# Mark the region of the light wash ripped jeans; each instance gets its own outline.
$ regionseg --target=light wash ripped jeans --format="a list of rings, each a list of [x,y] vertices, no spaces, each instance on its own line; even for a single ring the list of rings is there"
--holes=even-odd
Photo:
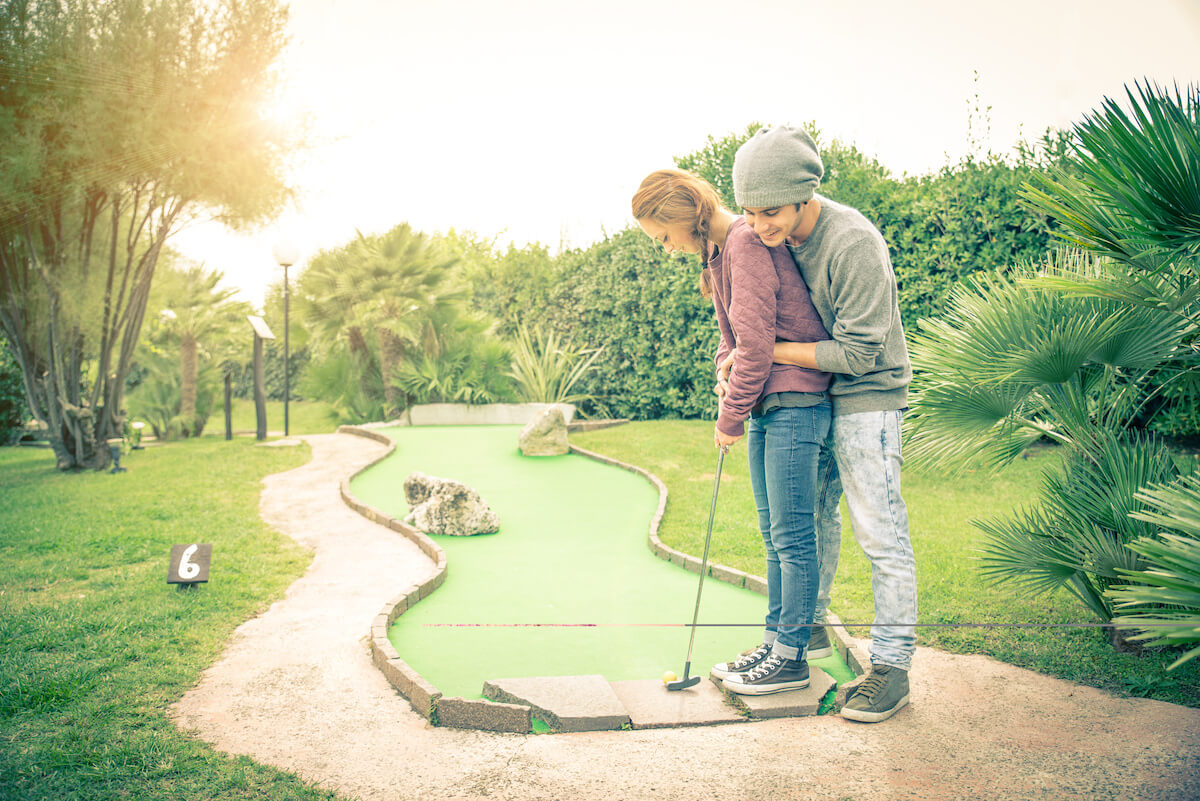
[[[838,503],[844,492],[855,538],[871,562],[875,617],[871,630],[870,662],[910,670],[916,640],[915,629],[911,624],[917,621],[917,593],[914,551],[909,537],[908,515],[900,488],[901,447],[900,440],[901,410],[834,415],[829,439],[821,449],[818,467],[818,491],[816,507],[817,553],[819,584],[814,619],[825,621],[840,550],[842,522]]]

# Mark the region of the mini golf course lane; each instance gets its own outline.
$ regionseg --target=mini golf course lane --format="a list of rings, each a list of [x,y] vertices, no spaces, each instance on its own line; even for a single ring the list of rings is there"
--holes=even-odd
[[[552,457],[524,457],[517,446],[521,426],[397,427],[375,429],[397,441],[395,452],[351,481],[356,497],[398,519],[408,514],[402,483],[412,471],[459,481],[476,489],[500,518],[499,533],[470,537],[432,536],[446,552],[448,570],[444,584],[396,620],[388,635],[400,656],[445,695],[481,699],[484,681],[517,677],[603,675],[608,681],[659,678],[666,669],[682,674],[699,577],[654,556],[647,546],[648,527],[659,503],[656,488],[636,474],[574,454]],[[692,660],[692,674],[706,676],[710,667],[759,642],[766,598],[709,578],[705,583]],[[833,675],[849,673],[837,657],[819,662]]]

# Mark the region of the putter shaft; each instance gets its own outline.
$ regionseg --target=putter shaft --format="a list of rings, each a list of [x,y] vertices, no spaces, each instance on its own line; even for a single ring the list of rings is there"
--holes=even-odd
[[[682,684],[687,681],[689,672],[696,627],[701,602],[702,590],[706,571],[719,487],[723,465],[725,448],[719,450],[713,491],[702,558],[698,588],[685,666],[685,673],[683,679],[678,683]]]

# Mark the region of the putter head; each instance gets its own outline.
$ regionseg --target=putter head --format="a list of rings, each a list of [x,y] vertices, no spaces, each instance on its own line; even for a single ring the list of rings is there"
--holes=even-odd
[[[666,689],[669,691],[676,691],[688,688],[694,686],[700,682],[701,676],[693,676],[689,678],[685,676],[685,678],[675,681],[666,683]]]

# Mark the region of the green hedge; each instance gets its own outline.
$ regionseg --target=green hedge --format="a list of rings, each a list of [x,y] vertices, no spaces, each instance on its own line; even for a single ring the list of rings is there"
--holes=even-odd
[[[604,398],[609,414],[637,419],[690,418],[715,415],[713,360],[719,341],[711,303],[700,295],[698,285],[701,268],[698,257],[670,256],[639,229],[628,229],[586,250],[573,251],[559,256],[569,291],[558,306],[559,328],[591,347],[602,346],[605,350],[580,390]]]
[[[577,347],[604,348],[593,369],[575,389],[598,397],[598,402],[582,404],[584,413],[646,419],[706,416],[715,410],[711,359],[719,341],[710,302],[700,296],[698,286],[700,263],[696,257],[670,257],[638,229],[628,229],[588,248],[568,251],[552,258],[542,247],[512,248],[500,255],[473,254],[466,257],[464,270],[474,306],[498,319],[497,334],[510,337],[522,323],[555,332]]]

